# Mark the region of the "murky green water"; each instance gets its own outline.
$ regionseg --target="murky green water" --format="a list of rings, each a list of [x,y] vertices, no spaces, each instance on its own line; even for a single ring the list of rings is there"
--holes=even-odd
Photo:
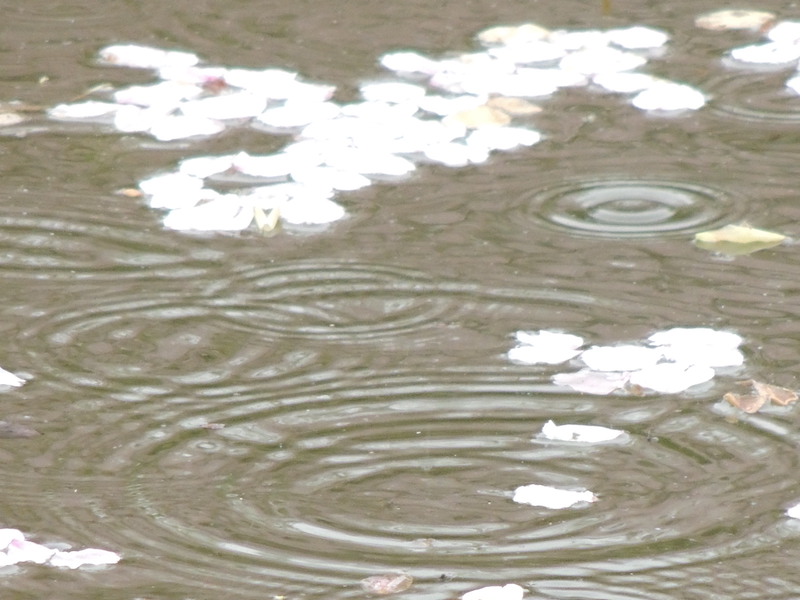
[[[37,117],[0,139],[0,273],[3,279],[0,365],[31,379],[23,388],[4,392],[1,418],[27,424],[44,434],[36,439],[0,440],[1,525],[22,529],[37,541],[106,548],[124,555],[116,567],[68,571],[30,565],[0,569],[0,587],[7,598],[361,598],[360,578],[400,569],[416,578],[406,597],[446,600],[483,585],[519,582],[532,597],[574,599],[796,598],[800,590],[795,558],[800,526],[783,512],[799,499],[797,407],[734,420],[719,401],[733,380],[751,377],[794,388],[800,356],[799,258],[793,244],[725,261],[692,246],[693,232],[738,220],[798,236],[797,166],[800,99],[781,92],[787,71],[732,70],[719,64],[724,51],[756,37],[696,31],[691,20],[718,2],[613,2],[610,16],[596,2],[218,2],[82,2],[67,0],[6,6],[0,60],[4,99],[52,106],[107,80],[119,86],[148,79],[144,73],[96,66],[95,52],[109,43],[130,42],[193,50],[213,64],[294,68],[309,79],[334,83],[344,92],[382,73],[375,59],[388,50],[407,48],[434,54],[475,49],[474,33],[490,25],[533,20],[554,28],[610,27],[641,23],[670,31],[671,47],[647,70],[696,85],[712,97],[705,109],[676,119],[647,116],[617,99],[580,89],[560,92],[533,121],[548,140],[467,169],[421,168],[410,181],[340,195],[350,217],[320,234],[183,235],[163,230],[156,210],[113,193],[194,154],[274,151],[282,142],[259,131],[237,130],[214,140],[161,144],[143,137],[61,126]],[[561,328],[600,343],[633,340],[672,326],[709,326],[742,334],[746,364],[694,392],[668,396],[594,398],[551,385],[552,368],[514,366],[505,357],[517,329]],[[580,448],[531,440],[550,419],[624,428],[632,437],[625,445]],[[555,512],[514,504],[509,492],[524,483],[591,488],[601,501],[584,508]],[[784,18],[797,16],[793,2],[761,2]]]

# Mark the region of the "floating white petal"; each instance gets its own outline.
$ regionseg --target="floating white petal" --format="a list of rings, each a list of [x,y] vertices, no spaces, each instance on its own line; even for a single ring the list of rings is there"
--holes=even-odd
[[[365,100],[372,102],[378,102],[401,103],[409,102],[416,103],[426,94],[426,90],[423,86],[401,82],[379,82],[363,84],[360,88],[361,93]]]
[[[684,363],[664,362],[630,373],[630,383],[658,392],[668,394],[681,392],[691,387],[711,380],[715,374],[715,370],[707,366]]]
[[[117,554],[109,551],[91,548],[79,551],[66,551],[56,550],[37,543],[26,540],[22,532],[16,529],[0,529],[0,566],[6,566],[24,562],[30,562],[58,567],[78,568],[84,565],[104,565],[118,563],[121,557]]]
[[[318,225],[327,224],[342,219],[346,214],[344,208],[334,201],[321,198],[305,198],[299,197],[289,201],[280,208],[280,215],[283,220],[288,223],[298,225]]]
[[[579,358],[592,370],[605,372],[612,371],[634,371],[655,365],[662,358],[661,350],[634,345],[621,345],[617,346],[594,346],[583,352]]]
[[[115,564],[120,561],[121,557],[116,553],[100,549],[90,548],[79,551],[56,551],[48,561],[51,566],[75,569],[85,565],[97,566]]]
[[[568,425],[557,425],[550,419],[543,427],[541,432],[544,437],[551,440],[560,441],[569,441],[591,443],[607,442],[618,438],[625,435],[625,431],[598,426],[566,424]]]
[[[574,71],[587,75],[594,75],[602,73],[626,71],[635,69],[645,64],[647,60],[639,55],[606,47],[598,47],[574,52],[564,57],[559,64],[559,68],[570,71]]]
[[[199,58],[194,54],[177,51],[166,51],[162,49],[130,44],[128,45],[112,45],[101,50],[99,54],[101,61],[111,65],[136,68],[156,69],[168,66],[179,67],[187,67],[195,65],[199,62]]]
[[[623,48],[632,50],[637,49],[649,49],[661,47],[669,40],[669,35],[663,31],[644,26],[634,26],[626,28],[613,29],[606,32],[607,39],[612,43]]]
[[[751,45],[733,49],[730,53],[731,57],[738,61],[757,64],[776,65],[792,63],[800,59],[800,45],[771,42],[761,44]]]
[[[568,387],[579,392],[597,395],[607,395],[613,392],[625,388],[629,378],[629,373],[611,372],[604,372],[594,371],[590,369],[583,369],[573,373],[561,373],[554,375],[552,379],[555,384]]]
[[[611,92],[622,93],[632,93],[641,91],[653,86],[658,83],[663,81],[656,77],[643,73],[627,72],[603,73],[596,75],[592,78],[593,83]]]
[[[708,13],[698,16],[695,20],[695,25],[700,28],[717,31],[728,30],[737,30],[741,29],[759,31],[775,19],[774,13],[753,10],[733,9],[726,9]]]
[[[688,328],[677,327],[657,332],[647,338],[652,344],[662,346],[712,346],[724,348],[738,348],[743,340],[741,336],[732,332],[716,330],[704,327]]]
[[[701,108],[706,102],[705,96],[697,90],[687,85],[668,82],[660,82],[643,90],[632,99],[633,106],[642,110],[668,111],[695,110]]]
[[[583,344],[583,339],[574,335],[543,330],[536,332],[518,331],[515,335],[520,345],[510,350],[508,354],[509,359],[525,364],[557,364],[573,358],[580,353],[579,347]]]
[[[51,118],[67,120],[76,119],[74,120],[97,118],[115,113],[120,107],[118,104],[98,101],[88,101],[84,102],[67,104],[59,104],[48,110],[48,114]]]
[[[199,96],[204,93],[203,88],[194,84],[171,81],[165,81],[150,85],[142,85],[132,86],[115,92],[113,96],[116,102],[123,104],[133,104],[145,107],[151,107],[155,106],[175,108],[182,102]]]
[[[269,127],[280,128],[292,128],[303,127],[313,122],[331,119],[337,116],[342,111],[339,106],[331,102],[288,102],[281,107],[269,108],[257,117],[257,121]]]
[[[513,501],[515,502],[554,509],[560,509],[567,508],[582,502],[586,502],[591,503],[597,501],[597,497],[589,490],[575,491],[534,484],[518,487],[514,492]]]
[[[188,101],[181,104],[181,110],[183,114],[192,117],[221,120],[240,119],[254,117],[265,111],[267,104],[267,99],[263,96],[244,91],[242,92],[226,94]]]
[[[521,600],[524,595],[524,589],[520,586],[516,584],[507,584],[503,586],[489,586],[470,591],[462,595],[460,600]]]
[[[161,141],[169,141],[198,136],[204,136],[213,135],[219,133],[225,129],[224,125],[218,121],[202,117],[197,117],[182,115],[169,115],[156,120],[150,128],[150,133],[157,139]]]
[[[243,205],[230,195],[226,195],[212,201],[192,207],[174,209],[164,217],[164,224],[166,228],[182,231],[239,231],[247,228],[252,222],[254,215],[252,205]]]
[[[10,372],[4,369],[0,368],[0,385],[12,386],[13,387],[18,387],[22,386],[25,382],[25,380]]]
[[[391,71],[413,73],[421,73],[431,75],[440,69],[440,64],[436,61],[421,55],[415,52],[408,51],[406,52],[397,52],[384,54],[380,59],[380,64]]]
[[[790,518],[800,519],[800,503],[797,504],[792,506],[786,511],[787,516],[792,517]]]
[[[772,41],[783,44],[795,44],[800,42],[800,21],[781,21],[771,27],[767,33],[767,37]]]
[[[542,138],[541,134],[536,131],[524,128],[514,127],[492,127],[490,128],[481,128],[471,133],[467,139],[467,145],[485,149],[489,151],[500,150],[511,150],[521,146],[531,146],[539,142]]]

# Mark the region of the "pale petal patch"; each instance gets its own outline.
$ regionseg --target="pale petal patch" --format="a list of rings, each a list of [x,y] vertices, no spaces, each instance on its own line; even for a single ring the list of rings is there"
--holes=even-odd
[[[552,420],[548,420],[543,427],[541,434],[547,439],[557,441],[570,441],[588,443],[598,443],[610,441],[616,439],[625,435],[625,431],[612,429],[600,426],[565,424],[567,425],[556,425]]]
[[[593,503],[599,499],[589,490],[575,491],[534,484],[515,488],[513,499],[514,502],[554,509],[562,509],[571,507],[576,504],[583,502]]]

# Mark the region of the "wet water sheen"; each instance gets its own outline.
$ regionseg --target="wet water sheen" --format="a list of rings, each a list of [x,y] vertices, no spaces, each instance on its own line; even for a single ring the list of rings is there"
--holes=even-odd
[[[697,86],[711,97],[707,108],[683,116],[650,117],[617,98],[581,89],[560,91],[532,121],[546,141],[466,169],[423,166],[411,179],[339,195],[350,216],[324,231],[193,235],[165,231],[156,210],[114,193],[191,155],[274,151],[284,140],[242,127],[213,140],[164,143],[94,128],[60,126],[34,115],[22,126],[0,131],[0,272],[3,278],[0,365],[30,379],[23,388],[3,392],[3,418],[41,431],[37,438],[0,440],[1,525],[20,528],[37,541],[106,548],[124,556],[117,566],[68,572],[29,564],[0,569],[2,595],[9,598],[320,599],[364,597],[358,580],[377,573],[405,570],[416,582],[400,597],[448,600],[478,586],[518,582],[532,598],[657,599],[797,598],[800,593],[797,554],[800,525],[783,512],[800,498],[797,407],[744,416],[720,401],[735,379],[753,378],[795,388],[800,357],[799,257],[793,244],[730,260],[692,246],[693,233],[738,220],[798,236],[796,185],[800,100],[781,88],[789,71],[733,69],[720,62],[725,50],[756,40],[753,34],[704,32],[691,27],[694,16],[725,3],[612,1],[607,15],[599,2],[314,2],[308,1],[35,2],[8,8],[0,62],[5,99],[46,106],[70,100],[101,81],[120,86],[149,80],[145,73],[97,66],[95,52],[109,43],[130,42],[194,51],[215,65],[294,68],[307,79],[337,84],[346,102],[361,81],[383,76],[376,59],[390,50],[411,49],[433,55],[475,49],[474,33],[491,25],[535,21],[554,29],[650,25],[671,33],[670,48],[646,70]],[[682,395],[593,397],[551,385],[554,368],[513,365],[505,357],[517,329],[559,328],[598,343],[632,341],[674,326],[709,326],[742,334],[746,364]],[[623,444],[581,447],[534,438],[546,420],[621,427],[631,434]],[[514,504],[512,489],[528,483],[592,489],[600,501],[562,512]],[[754,6],[792,19],[797,6],[776,0]]]

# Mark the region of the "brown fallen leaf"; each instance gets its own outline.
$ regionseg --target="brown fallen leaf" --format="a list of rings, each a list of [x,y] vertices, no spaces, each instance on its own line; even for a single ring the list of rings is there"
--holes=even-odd
[[[760,382],[751,379],[751,380],[737,382],[737,385],[751,387],[747,394],[740,394],[729,392],[722,397],[733,406],[747,413],[754,413],[759,411],[763,406],[769,402],[777,405],[784,406],[794,402],[798,399],[797,393],[789,389]]]
[[[388,573],[386,574],[374,575],[361,580],[362,589],[367,592],[382,595],[388,595],[398,593],[404,591],[410,587],[413,582],[413,578],[409,575],[404,573]]]

